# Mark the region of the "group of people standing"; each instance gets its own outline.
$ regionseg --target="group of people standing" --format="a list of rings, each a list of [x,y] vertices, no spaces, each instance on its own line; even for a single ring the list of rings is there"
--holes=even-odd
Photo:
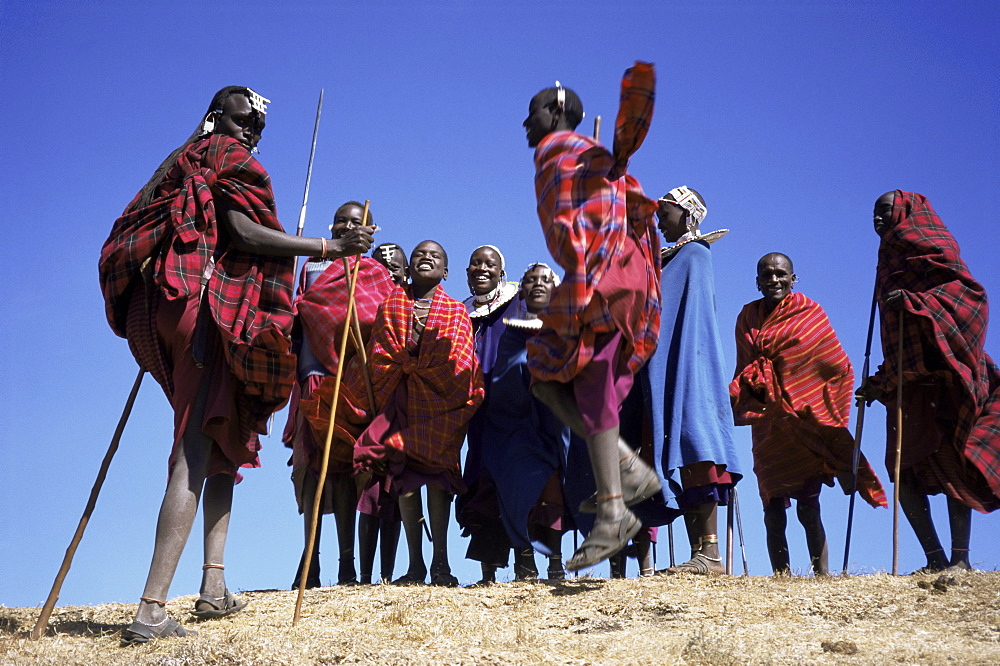
[[[768,551],[774,572],[790,570],[785,525],[792,499],[805,532],[813,572],[828,574],[827,543],[820,515],[819,489],[836,481],[874,506],[887,505],[882,486],[847,430],[855,380],[850,362],[820,305],[792,289],[796,278],[791,258],[774,251],[757,262],[759,299],[745,306],[736,323],[736,373],[725,367],[716,310],[711,247],[726,231],[702,232],[708,209],[702,194],[684,185],[650,200],[626,167],[649,130],[656,78],[651,65],[639,62],[625,73],[612,151],[576,130],[584,115],[576,93],[557,84],[534,95],[523,127],[535,155],[538,213],[547,248],[561,274],[543,262],[533,263],[514,283],[500,248],[488,244],[475,249],[465,270],[471,297],[459,304],[439,284],[448,276],[448,254],[437,241],[422,241],[410,253],[390,242],[373,247],[376,228],[368,205],[349,200],[335,212],[331,239],[290,236],[277,221],[269,177],[252,153],[264,130],[267,100],[244,86],[221,89],[191,137],[166,159],[116,222],[101,254],[100,272],[109,323],[164,390],[175,412],[173,446],[150,570],[135,619],[122,633],[122,645],[192,633],[164,612],[169,586],[202,498],[205,519],[203,579],[194,617],[224,617],[246,605],[226,588],[223,561],[233,489],[240,467],[258,467],[259,436],[275,409],[291,404],[283,440],[290,449],[293,485],[309,543],[312,507],[335,516],[339,583],[458,584],[448,561],[447,534],[452,508],[488,585],[513,554],[515,579],[536,577],[535,551],[548,557],[547,577],[563,578],[562,535],[574,527],[586,535],[564,568],[576,572],[612,557],[612,571],[621,572],[620,553],[633,541],[642,576],[654,573],[648,550],[657,528],[683,515],[692,555],[669,573],[722,573],[716,515],[743,476],[733,442],[734,425],[752,426],[754,469],[764,507]],[[857,399],[879,400],[895,411],[902,381],[901,504],[926,553],[928,569],[967,568],[971,509],[988,512],[1000,507],[1000,371],[982,348],[988,316],[985,294],[959,257],[957,246],[924,197],[896,190],[876,201],[875,228],[881,237],[877,289],[885,363],[857,392]],[[947,494],[952,540],[946,556],[930,518],[927,495]],[[304,551],[292,586],[320,586],[319,534]],[[404,575],[394,578],[395,555],[402,526],[409,560]],[[308,257],[293,295],[294,256]],[[422,554],[425,532],[434,547],[429,569]],[[887,438],[895,442],[896,424],[889,418]],[[380,571],[373,569],[380,541]]]

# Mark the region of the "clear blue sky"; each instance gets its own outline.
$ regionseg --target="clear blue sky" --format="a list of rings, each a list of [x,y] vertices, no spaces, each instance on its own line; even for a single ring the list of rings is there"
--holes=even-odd
[[[0,265],[6,286],[0,342],[0,482],[6,498],[0,516],[0,605],[42,604],[78,520],[137,369],[125,342],[112,334],[105,321],[95,265],[112,222],[165,156],[191,133],[215,90],[227,84],[249,85],[272,100],[259,158],[272,175],[281,219],[293,229],[299,211],[318,92],[326,90],[306,233],[323,235],[339,202],[369,198],[384,239],[411,248],[425,237],[441,240],[451,256],[450,294],[464,297],[464,264],[473,247],[492,242],[504,250],[513,274],[546,254],[534,207],[532,156],[520,125],[532,94],[558,79],[581,94],[589,119],[603,114],[608,137],[622,71],[637,58],[657,63],[658,97],[652,129],[630,168],[653,196],[685,183],[705,194],[710,212],[703,229],[730,228],[732,233],[714,246],[718,307],[728,362],[734,363],[733,324],[741,306],[754,298],[754,262],[769,250],[792,256],[803,292],[824,305],[858,371],[861,367],[878,240],[870,224],[874,199],[897,187],[927,195],[959,242],[971,271],[995,297],[1000,293],[995,206],[998,200],[998,90],[1000,4],[993,2],[551,2],[259,2],[92,3],[9,0],[0,4],[0,83],[3,89]],[[62,605],[137,601],[147,571],[172,429],[171,412],[161,390],[147,378],[61,598]],[[301,550],[301,523],[293,498],[287,451],[276,436],[263,439],[262,469],[249,471],[236,493],[227,558],[227,580],[234,589],[288,588]],[[858,503],[851,569],[864,572],[891,567],[891,513]],[[740,487],[751,574],[769,573],[755,478],[749,474]],[[986,570],[1000,567],[999,515],[976,515],[971,559]],[[847,499],[827,488],[823,501],[834,569],[841,564]],[[201,560],[199,517],[170,595],[197,593]],[[863,448],[884,480],[884,408],[869,409]],[[456,531],[449,545],[456,574],[466,583],[479,578]],[[907,572],[924,563],[915,540],[904,523],[900,567]],[[790,515],[789,535],[794,569],[808,566],[802,530]],[[322,545],[326,579],[335,574],[334,530],[328,529]],[[749,428],[740,428],[738,443],[745,471],[751,468]],[[986,349],[1000,357],[1000,335],[994,325]],[[935,503],[940,528],[946,527],[940,496]],[[682,529],[676,547],[687,554]]]

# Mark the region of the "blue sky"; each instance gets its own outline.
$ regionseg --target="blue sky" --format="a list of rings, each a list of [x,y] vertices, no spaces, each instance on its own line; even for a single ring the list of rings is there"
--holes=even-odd
[[[280,219],[293,230],[298,216],[318,92],[326,91],[305,233],[323,235],[339,202],[369,198],[383,239],[411,248],[426,237],[442,241],[452,259],[448,293],[466,296],[463,266],[472,249],[487,242],[502,247],[514,275],[546,253],[534,208],[532,155],[521,127],[531,95],[557,80],[579,92],[590,119],[601,114],[607,139],[615,112],[620,74],[637,58],[657,63],[658,100],[650,134],[630,167],[652,196],[684,183],[704,193],[710,213],[702,229],[730,228],[730,234],[713,247],[720,319],[728,363],[735,363],[731,331],[742,304],[755,298],[755,260],[772,250],[792,256],[803,292],[824,305],[857,371],[861,369],[878,242],[870,222],[874,199],[898,187],[927,195],[958,240],[971,271],[993,296],[1000,292],[994,208],[998,200],[998,86],[1000,6],[993,2],[552,2],[259,2],[85,3],[9,0],[0,4],[0,80],[3,90],[0,269],[7,285],[0,342],[0,483],[7,499],[0,515],[0,605],[29,606],[43,603],[78,519],[137,369],[126,344],[107,327],[96,272],[98,254],[113,221],[163,158],[191,133],[215,90],[229,84],[249,85],[272,101],[259,157],[274,181]],[[172,428],[171,412],[159,387],[147,379],[60,599],[62,605],[137,601],[148,567]],[[227,557],[228,582],[233,589],[288,588],[301,550],[301,520],[295,509],[286,450],[276,435],[263,440],[262,469],[249,471],[236,492]],[[891,568],[891,513],[858,504],[850,569],[865,572]],[[740,486],[751,574],[769,574],[756,481],[750,474]],[[997,515],[975,515],[971,559],[986,570],[1000,567]],[[847,498],[829,488],[822,495],[834,569],[841,565]],[[200,517],[171,588],[171,596],[197,592],[201,560]],[[863,448],[884,480],[884,408],[868,411]],[[456,531],[449,544],[455,573],[466,583],[479,578]],[[913,570],[924,560],[906,524],[901,528],[901,571]],[[788,531],[794,570],[807,568],[803,531],[791,516]],[[334,530],[328,529],[322,547],[327,579],[334,571]],[[744,469],[752,468],[749,428],[740,428],[738,441]],[[940,530],[947,533],[943,497],[933,502]],[[993,326],[986,349],[1000,357],[1000,336]],[[683,529],[678,529],[677,552],[686,553]]]

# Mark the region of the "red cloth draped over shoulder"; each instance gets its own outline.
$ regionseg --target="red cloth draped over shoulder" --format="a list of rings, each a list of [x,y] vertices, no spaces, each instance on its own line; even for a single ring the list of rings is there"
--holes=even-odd
[[[336,260],[318,277],[308,289],[299,293],[294,304],[303,335],[311,351],[331,375],[337,366],[337,356],[348,306],[350,275],[345,273],[343,260]],[[355,304],[364,342],[370,339],[378,307],[393,290],[395,286],[387,270],[377,260],[361,256],[355,293]],[[354,347],[349,342],[346,354],[349,360],[354,353]],[[352,257],[348,260],[352,272],[356,258]]]
[[[400,429],[391,429],[381,441],[382,445],[396,449],[428,468],[444,470],[460,476],[460,451],[469,421],[484,398],[483,380],[475,354],[472,326],[464,305],[451,298],[439,287],[435,288],[427,321],[417,349],[411,352],[410,338],[413,319],[413,300],[407,288],[397,287],[379,307],[368,348],[369,365],[376,405],[373,413],[361,408],[368,403],[358,356],[347,364],[337,411],[337,432],[355,440],[368,422],[391,403],[401,382],[406,384],[406,426]],[[314,408],[307,414],[314,428],[325,433],[329,425],[329,406],[332,400],[332,387],[320,389],[327,393],[325,414]],[[356,468],[364,470],[383,461],[363,458],[355,460]]]
[[[902,290],[904,311],[902,371],[906,384],[935,376],[949,389],[955,404],[956,427],[951,446],[983,476],[994,496],[983,500],[988,507],[973,507],[983,511],[996,508],[1000,494],[1000,370],[984,349],[989,316],[988,300],[984,289],[971,275],[960,255],[959,247],[924,195],[896,190],[890,225],[882,237],[878,253],[877,296],[881,303],[894,290]],[[899,312],[881,307],[880,314],[884,362],[872,380],[872,385],[890,399],[894,399],[898,374]]]
[[[822,307],[801,293],[788,294],[769,314],[765,313],[762,299],[745,305],[736,323],[737,371],[729,392],[734,398],[734,416],[737,425],[763,425],[776,419],[793,429],[810,432],[789,442],[773,441],[762,446],[756,441],[764,429],[754,429],[755,470],[762,492],[773,483],[769,476],[782,477],[784,484],[788,479],[799,478],[804,482],[817,473],[811,456],[796,457],[801,469],[792,469],[785,451],[790,446],[804,445],[823,462],[824,476],[837,476],[849,492],[854,439],[848,428],[854,379],[852,367]],[[871,506],[888,506],[882,486],[863,454],[858,471],[858,492]],[[789,428],[780,428],[775,433],[784,433]]]
[[[268,173],[243,145],[231,138],[214,134],[189,144],[161,182],[150,204],[140,208],[138,194],[115,224],[102,249],[99,269],[108,320],[115,334],[124,337],[131,287],[142,288],[140,268],[151,259],[154,285],[168,301],[199,297],[202,276],[210,271],[206,294],[213,321],[223,343],[224,360],[238,382],[237,397],[242,431],[264,433],[267,417],[286,403],[294,378],[295,357],[289,353],[288,333],[291,325],[292,258],[247,254],[221,242],[215,202],[221,200],[264,227],[281,231]],[[147,367],[170,397],[173,393],[172,379],[161,367]]]
[[[543,329],[528,342],[529,367],[535,378],[568,382],[592,359],[596,335],[620,330],[624,337],[618,371],[636,373],[654,352],[658,339],[660,300],[659,267],[660,245],[653,218],[658,204],[645,196],[637,180],[629,174],[614,177],[615,171],[623,170],[631,153],[641,144],[652,114],[653,82],[651,65],[640,64],[626,72],[619,115],[616,124],[615,157],[594,139],[572,132],[555,132],[541,140],[535,152],[537,210],[549,252],[565,272],[561,285],[555,289],[547,311],[542,315]]]

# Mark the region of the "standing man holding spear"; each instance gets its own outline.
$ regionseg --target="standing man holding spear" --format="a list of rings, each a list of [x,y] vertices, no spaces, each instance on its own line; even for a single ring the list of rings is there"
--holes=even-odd
[[[884,362],[874,376],[856,391],[859,398],[882,401],[888,410],[886,463],[898,488],[898,501],[926,556],[925,571],[970,569],[971,509],[986,513],[1000,508],[1000,370],[983,348],[988,322],[988,300],[984,289],[972,276],[960,255],[958,244],[923,195],[895,189],[876,199],[872,223],[880,239],[875,293],[879,304]],[[950,558],[945,552],[932,521],[928,495],[946,494],[951,536]],[[894,529],[894,564],[899,557]]]
[[[366,251],[372,244],[371,228],[360,226],[335,239],[294,237],[285,233],[278,221],[269,176],[252,154],[264,128],[267,100],[245,86],[220,89],[192,135],[163,162],[115,224],[102,251],[99,269],[109,322],[116,334],[127,338],[136,360],[159,382],[175,411],[173,444],[166,492],[160,509],[152,562],[135,620],[122,633],[123,646],[192,633],[167,616],[164,606],[172,579],[204,492],[204,560],[201,593],[191,614],[202,618],[223,617],[246,606],[225,587],[223,556],[238,467],[258,467],[259,435],[271,414],[285,404],[294,381],[295,357],[290,351],[292,256],[344,257]]]

